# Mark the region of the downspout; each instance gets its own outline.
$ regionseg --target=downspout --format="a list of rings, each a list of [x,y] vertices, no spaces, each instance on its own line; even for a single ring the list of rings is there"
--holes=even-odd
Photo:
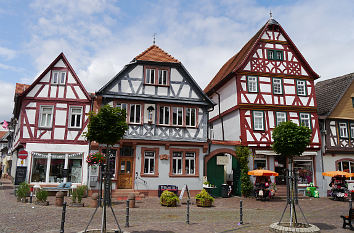
[[[221,116],[221,112],[220,99],[220,95],[217,91],[213,90],[216,95],[217,93],[218,97],[218,113],[219,111],[218,115],[221,120],[222,134],[222,139],[224,142],[225,137],[224,139],[224,126],[223,117]]]

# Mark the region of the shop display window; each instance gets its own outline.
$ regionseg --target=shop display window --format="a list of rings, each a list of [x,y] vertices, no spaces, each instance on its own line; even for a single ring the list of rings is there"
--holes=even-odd
[[[45,182],[46,180],[47,161],[47,158],[35,158],[33,159],[32,176],[31,181],[34,182]]]
[[[313,182],[313,168],[312,161],[310,160],[306,161],[302,160],[303,161],[296,161],[295,159],[294,164],[295,171],[297,171],[298,179],[298,184],[309,184]]]

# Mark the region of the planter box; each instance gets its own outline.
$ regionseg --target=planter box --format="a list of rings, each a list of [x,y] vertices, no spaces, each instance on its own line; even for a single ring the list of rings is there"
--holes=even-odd
[[[39,201],[35,201],[35,203],[36,205],[47,206],[49,205],[49,201],[43,201],[45,202]]]
[[[198,207],[211,207],[212,205],[212,201],[208,199],[204,200],[204,201],[203,203],[200,199],[196,199],[196,203]]]
[[[177,205],[177,201],[176,200],[170,204],[168,205],[163,199],[161,202],[161,205],[169,207],[176,207]]]

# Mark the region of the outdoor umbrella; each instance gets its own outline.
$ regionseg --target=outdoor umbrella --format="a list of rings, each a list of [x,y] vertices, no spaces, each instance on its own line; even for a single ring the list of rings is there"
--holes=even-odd
[[[257,170],[253,170],[248,172],[248,175],[261,176],[276,176],[280,175],[276,172],[268,170],[258,169]]]
[[[340,171],[330,171],[326,172],[323,172],[322,174],[323,176],[327,176],[331,177],[340,176],[353,177],[354,175],[353,173],[351,173]]]

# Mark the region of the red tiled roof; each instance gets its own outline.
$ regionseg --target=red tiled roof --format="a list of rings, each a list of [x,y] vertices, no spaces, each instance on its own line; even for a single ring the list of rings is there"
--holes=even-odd
[[[180,63],[179,61],[167,53],[157,46],[155,45],[153,45],[151,46],[143,52],[134,58],[137,60],[150,61],[163,62]]]
[[[20,94],[26,90],[30,85],[18,83],[16,83],[15,94]]]
[[[0,131],[0,139],[8,132],[6,131]]]

